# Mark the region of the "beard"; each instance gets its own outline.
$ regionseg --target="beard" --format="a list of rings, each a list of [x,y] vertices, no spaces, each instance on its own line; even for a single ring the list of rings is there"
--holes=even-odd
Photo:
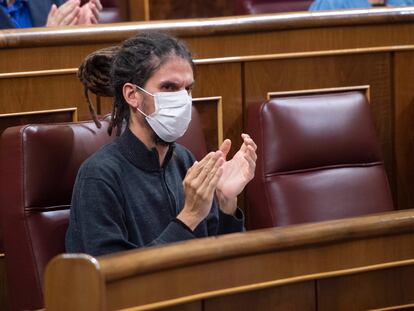
[[[155,144],[161,146],[165,146],[169,147],[174,142],[167,142],[160,138],[150,126],[147,121],[147,123],[150,128],[152,132],[152,139]]]

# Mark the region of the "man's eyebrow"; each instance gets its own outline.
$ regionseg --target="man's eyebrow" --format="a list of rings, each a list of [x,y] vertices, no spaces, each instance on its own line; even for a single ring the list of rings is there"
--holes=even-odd
[[[164,81],[163,80],[160,84],[161,87],[169,87],[173,86],[174,87],[178,87],[178,84],[176,82],[168,80]]]

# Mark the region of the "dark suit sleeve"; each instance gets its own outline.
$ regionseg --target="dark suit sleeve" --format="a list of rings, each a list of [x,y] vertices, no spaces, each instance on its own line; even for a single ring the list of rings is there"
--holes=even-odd
[[[15,27],[14,23],[10,20],[9,16],[6,14],[2,8],[0,8],[0,29],[6,29],[15,28]]]
[[[62,0],[32,0],[28,2],[33,24],[33,27],[42,27],[46,25],[48,14],[52,5],[52,4],[56,4],[58,7],[64,3],[66,1]]]

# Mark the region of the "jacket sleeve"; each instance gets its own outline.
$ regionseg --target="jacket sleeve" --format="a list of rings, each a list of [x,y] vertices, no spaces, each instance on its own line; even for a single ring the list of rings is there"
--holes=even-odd
[[[215,200],[214,199],[212,208],[207,220],[208,230],[208,236],[217,235],[240,232],[246,231],[245,230],[244,224],[245,220],[244,215],[241,209],[237,208],[235,216],[223,213],[219,208]]]
[[[195,238],[192,232],[173,219],[161,233],[158,237],[146,245],[132,242],[128,238],[127,219],[123,208],[124,204],[124,199],[121,194],[105,181],[100,178],[81,178],[76,182],[73,194],[70,217],[70,223],[66,237],[66,252],[81,252],[96,256],[147,246],[159,245],[169,243],[181,241]]]

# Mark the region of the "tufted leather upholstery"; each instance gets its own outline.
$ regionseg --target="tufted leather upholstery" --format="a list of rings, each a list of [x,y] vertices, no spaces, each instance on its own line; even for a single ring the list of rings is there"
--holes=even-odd
[[[258,156],[256,176],[247,189],[247,198],[249,206],[249,228],[261,228],[307,222],[313,222],[392,210],[393,206],[386,174],[384,168],[368,102],[362,92],[353,91],[343,93],[286,97],[273,99],[263,104],[249,106],[248,115],[248,131],[258,146]]]
[[[249,0],[235,0],[235,14],[239,15],[252,14],[277,13],[282,12],[307,11],[309,7],[313,0]]]
[[[73,123],[50,124],[18,126],[6,129],[3,133],[0,140],[0,218],[4,241],[9,297],[11,310],[36,309],[43,307],[43,272],[49,260],[56,255],[65,251],[64,239],[68,223],[72,190],[77,172],[82,162],[99,148],[113,139],[107,135],[108,120],[104,119],[102,129],[97,129],[92,121]],[[193,107],[193,119],[186,134],[180,141],[188,148],[194,151],[198,159],[206,154],[206,146],[197,111]]]

